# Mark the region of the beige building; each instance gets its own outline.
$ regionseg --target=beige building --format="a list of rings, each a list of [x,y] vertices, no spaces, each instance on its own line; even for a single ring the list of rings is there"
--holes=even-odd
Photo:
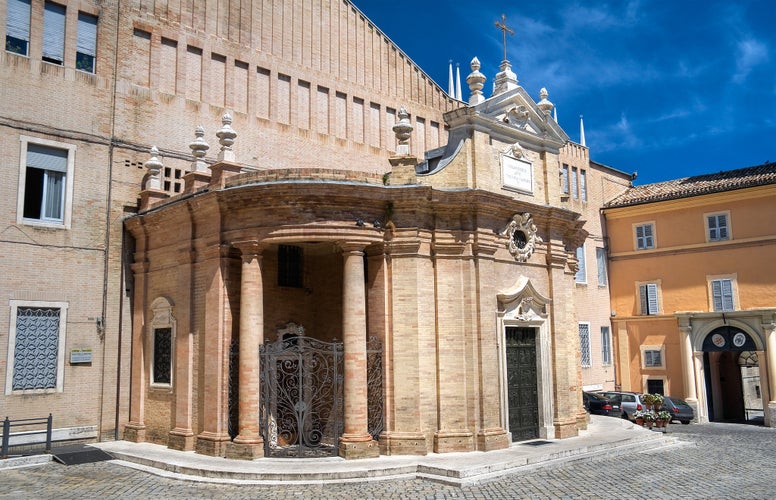
[[[615,357],[619,381],[624,390],[656,392],[684,399],[694,408],[697,421],[758,422],[773,427],[776,404],[776,278],[771,261],[776,251],[776,225],[772,217],[776,203],[776,166],[767,164],[634,187],[611,201],[603,211],[609,236]]]
[[[234,12],[218,8],[217,2],[166,4],[7,0],[0,19],[7,47],[0,55],[2,151],[15,160],[4,185],[0,288],[8,313],[0,316],[0,403],[12,419],[53,413],[58,436],[109,439],[124,436],[207,453],[251,456],[281,450],[290,454],[326,448],[347,456],[501,448],[517,438],[574,436],[586,420],[580,406],[580,302],[608,315],[595,296],[604,289],[577,282],[579,245],[591,264],[600,234],[595,213],[610,191],[628,182],[623,173],[589,162],[587,148],[571,143],[552,117],[546,93],[532,100],[505,63],[491,97],[480,94],[485,77],[473,66],[468,104],[451,98],[350,2],[234,2]],[[575,175],[587,175],[589,202],[564,191],[564,164]],[[331,360],[334,372],[305,370],[310,358]],[[591,361],[602,351],[595,344],[601,319],[590,320]],[[323,406],[313,421],[293,410],[315,404]],[[278,393],[299,385],[291,407]],[[589,378],[605,385],[610,377],[605,371]]]

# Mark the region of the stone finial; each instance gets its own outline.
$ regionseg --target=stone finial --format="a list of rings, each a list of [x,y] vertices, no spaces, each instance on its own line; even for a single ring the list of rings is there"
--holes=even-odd
[[[218,156],[218,161],[235,161],[235,155],[232,146],[237,135],[237,133],[231,128],[232,118],[229,113],[225,113],[222,117],[222,128],[217,131],[216,135],[219,139],[219,143],[222,145]]]
[[[482,91],[486,78],[479,70],[481,66],[480,62],[477,57],[474,57],[470,64],[472,71],[467,77],[466,80],[470,90],[469,105],[476,105],[485,100]]]
[[[148,170],[148,176],[146,180],[145,190],[161,190],[161,172],[163,165],[162,161],[158,158],[159,154],[159,149],[155,146],[153,146],[150,151],[151,157],[144,163],[144,167]]]
[[[398,141],[396,155],[409,155],[411,154],[409,141],[413,128],[409,120],[409,115],[404,106],[400,106],[397,114],[400,120],[392,127]]]
[[[554,107],[554,104],[546,98],[549,96],[547,89],[542,87],[539,94],[540,100],[537,104],[537,107],[543,112],[545,116],[549,118]]]
[[[202,125],[199,125],[195,131],[195,140],[189,144],[189,146],[195,159],[191,166],[191,172],[207,172],[207,165],[204,159],[210,147],[204,139],[204,129]]]
[[[500,63],[500,72],[496,74],[495,80],[495,84],[492,96],[498,95],[514,89],[518,87],[518,82],[517,75],[512,70],[510,62],[505,60]]]

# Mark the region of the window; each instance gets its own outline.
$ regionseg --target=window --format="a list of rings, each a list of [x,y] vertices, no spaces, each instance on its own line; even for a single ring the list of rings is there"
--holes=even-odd
[[[6,40],[5,50],[25,56],[29,55],[30,23],[30,0],[7,0]]]
[[[591,367],[590,337],[590,325],[587,323],[579,323],[579,333],[581,352],[581,365],[584,367]]]
[[[641,315],[655,315],[659,313],[658,308],[658,287],[656,283],[648,283],[644,284],[640,284],[639,287],[641,310]]]
[[[69,227],[70,221],[70,206],[72,199],[72,172],[75,147],[45,140],[22,137],[22,153],[20,173],[19,198],[17,208],[17,222],[22,223],[39,223]]]
[[[585,251],[584,245],[577,248],[576,252],[576,256],[578,261],[578,268],[577,272],[575,276],[575,281],[578,283],[586,283],[586,268]]]
[[[710,242],[727,240],[729,239],[728,220],[727,214],[714,214],[706,216],[707,226],[707,237]]]
[[[561,193],[568,196],[570,191],[569,190],[569,166],[563,163],[561,171]]]
[[[55,64],[62,65],[64,60],[65,19],[66,10],[64,6],[59,5],[52,2],[46,2],[44,7],[43,30],[43,61]]]
[[[648,223],[635,226],[636,243],[636,247],[638,250],[649,249],[654,248],[654,228],[652,223]]]
[[[301,247],[288,245],[280,245],[278,249],[278,286],[299,288],[303,288],[303,253]]]
[[[578,175],[578,171],[577,167],[572,167],[571,178],[571,194],[574,200],[578,198],[578,178],[577,180]]]
[[[96,41],[97,39],[97,17],[86,13],[79,12],[78,17],[77,45],[76,60],[76,69],[91,73],[95,72]]]
[[[586,170],[580,168],[580,177],[579,181],[580,187],[580,197],[582,201],[587,201],[587,187],[586,174]]]
[[[148,348],[150,352],[150,384],[157,389],[169,390],[172,384],[174,353],[174,342],[177,323],[172,313],[172,303],[165,297],[158,297],[151,304],[152,319],[148,327],[150,332]]]
[[[11,328],[9,339],[8,371],[6,377],[6,395],[19,391],[54,392],[62,392],[64,368],[64,349],[67,303],[61,302],[26,302],[11,300]]]
[[[714,311],[730,311],[734,310],[733,289],[733,279],[716,279],[711,281],[712,302]]]
[[[606,326],[602,326],[600,331],[601,333],[602,359],[602,364],[607,365],[611,364],[611,342],[610,329]]]
[[[643,351],[644,353],[644,367],[662,367],[662,354],[661,350],[652,350],[648,349]]]
[[[165,328],[155,328],[153,336],[153,357],[152,384],[157,384],[170,385],[172,376],[172,328],[167,327]]]
[[[607,272],[606,268],[607,264],[606,257],[606,252],[604,248],[596,248],[596,259],[597,265],[598,285],[601,286],[606,286],[607,282]]]
[[[665,394],[664,389],[664,381],[661,379],[647,379],[647,392],[651,394]]]

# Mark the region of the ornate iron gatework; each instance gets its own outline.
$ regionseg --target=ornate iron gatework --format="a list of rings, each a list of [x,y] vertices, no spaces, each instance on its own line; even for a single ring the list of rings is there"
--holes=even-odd
[[[239,415],[239,337],[235,336],[230,343],[229,357],[228,378],[228,430],[229,436],[233,439],[238,435],[239,431],[238,425]]]
[[[262,374],[260,426],[265,445],[265,457],[306,457],[337,456],[339,440],[344,428],[343,377],[343,343],[328,343],[301,335],[286,335],[273,342],[264,343],[260,349],[260,361]]]
[[[384,400],[383,389],[383,379],[382,344],[379,338],[374,337],[370,337],[367,343],[367,387],[368,409],[368,426],[369,432],[375,440],[379,440],[379,436],[382,432],[384,427],[384,419],[383,404]]]

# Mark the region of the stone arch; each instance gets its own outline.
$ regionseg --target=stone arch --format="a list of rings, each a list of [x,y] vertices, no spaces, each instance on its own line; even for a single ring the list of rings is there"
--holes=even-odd
[[[692,345],[694,351],[703,351],[704,342],[709,335],[716,330],[727,327],[735,328],[744,332],[754,343],[757,350],[764,350],[765,343],[760,331],[743,321],[736,319],[716,318],[698,325],[694,319],[693,324],[697,324],[697,328],[693,328],[692,337]]]

